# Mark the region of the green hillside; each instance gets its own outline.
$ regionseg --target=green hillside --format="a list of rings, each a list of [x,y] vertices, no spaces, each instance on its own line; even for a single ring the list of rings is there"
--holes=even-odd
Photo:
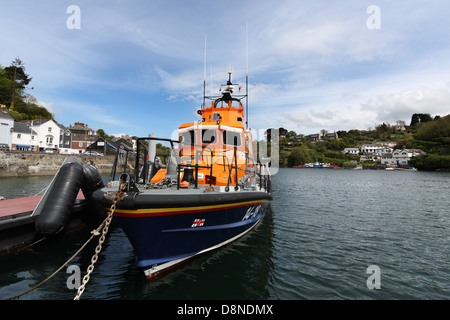
[[[53,119],[53,115],[44,107],[40,106],[37,99],[32,95],[27,93],[27,87],[30,83],[32,79],[25,71],[25,67],[22,61],[17,57],[8,68],[0,65],[0,105],[2,105],[8,109],[8,113],[17,121],[39,119]]]
[[[327,139],[325,135],[326,131],[322,130],[319,141],[311,141],[306,135],[301,142],[296,142],[297,133],[283,128],[279,128],[280,167],[290,167],[317,161],[335,164],[340,167],[351,167],[357,164],[374,167],[378,166],[371,160],[364,163],[359,162],[360,156],[352,156],[341,152],[346,148],[359,148],[364,144],[371,144],[375,142],[396,142],[394,149],[420,149],[427,153],[412,159],[409,163],[420,170],[450,170],[450,114],[444,117],[437,116],[433,118],[428,114],[413,114],[410,126],[404,126],[406,130],[400,130],[395,126],[383,123],[379,125],[373,130],[359,130],[337,131],[338,139]]]

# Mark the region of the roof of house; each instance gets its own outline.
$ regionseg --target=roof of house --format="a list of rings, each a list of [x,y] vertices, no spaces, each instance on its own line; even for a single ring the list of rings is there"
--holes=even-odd
[[[12,117],[4,110],[0,110],[0,118],[10,120],[14,120],[13,117]]]
[[[29,125],[31,124],[33,126],[39,126],[49,121],[54,121],[51,119],[41,119],[37,120],[28,120],[20,121],[20,123],[24,123]]]
[[[14,124],[13,131],[17,133],[38,134],[34,130],[30,128],[28,124],[21,122],[14,122]]]

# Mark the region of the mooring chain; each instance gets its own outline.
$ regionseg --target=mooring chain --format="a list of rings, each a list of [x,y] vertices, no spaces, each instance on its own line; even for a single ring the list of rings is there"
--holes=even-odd
[[[121,200],[126,196],[125,191],[127,187],[127,183],[123,182],[120,187],[116,194],[107,217],[103,223],[96,229],[91,232],[95,235],[100,235],[100,229],[103,227],[102,231],[101,229],[102,234],[99,239],[99,243],[95,249],[95,253],[91,259],[91,263],[87,269],[87,273],[84,277],[75,297],[74,300],[78,300],[84,291],[85,287],[88,282],[90,278],[90,274],[94,271],[94,265],[98,259],[98,254],[101,252],[102,246],[105,240],[105,237],[108,231],[116,206],[117,202]]]

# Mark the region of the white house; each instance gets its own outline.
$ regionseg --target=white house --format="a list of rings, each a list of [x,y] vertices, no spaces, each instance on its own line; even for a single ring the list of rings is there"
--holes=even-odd
[[[14,119],[5,111],[7,110],[1,110],[0,108],[0,144],[7,144],[10,149],[12,145],[12,136],[13,136],[12,132],[14,125]]]
[[[408,157],[410,158],[423,154],[425,154],[425,152],[419,149],[405,149],[408,153]]]
[[[21,122],[14,122],[14,126],[12,134],[12,150],[31,151],[36,151],[37,139],[37,133],[25,123]]]
[[[378,156],[382,156],[384,154],[393,152],[393,150],[392,148],[381,145],[375,144],[365,144],[361,146],[361,152],[370,154]]]
[[[425,153],[421,150],[417,149],[398,149],[393,152],[389,154],[385,154],[381,159],[381,163],[390,167],[407,167],[409,164],[409,160],[414,157],[420,154],[421,154]]]
[[[342,152],[345,154],[354,155],[358,155],[359,153],[359,149],[357,148],[345,148]]]
[[[380,152],[383,148],[382,146],[373,144],[363,144],[361,147],[361,152],[366,153],[367,153],[371,154]]]
[[[27,124],[29,128],[36,132],[35,142],[33,151],[57,152],[59,151],[60,139],[60,127],[51,119],[49,120],[32,120],[22,121],[21,123]]]

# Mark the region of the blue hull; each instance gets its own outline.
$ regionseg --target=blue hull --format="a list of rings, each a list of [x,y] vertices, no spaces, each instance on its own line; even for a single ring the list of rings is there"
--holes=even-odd
[[[172,208],[128,210],[116,210],[115,215],[133,247],[137,256],[137,266],[143,268],[147,277],[151,277],[163,270],[196,255],[221,246],[241,236],[251,229],[262,217],[268,205],[268,199],[221,204]]]

